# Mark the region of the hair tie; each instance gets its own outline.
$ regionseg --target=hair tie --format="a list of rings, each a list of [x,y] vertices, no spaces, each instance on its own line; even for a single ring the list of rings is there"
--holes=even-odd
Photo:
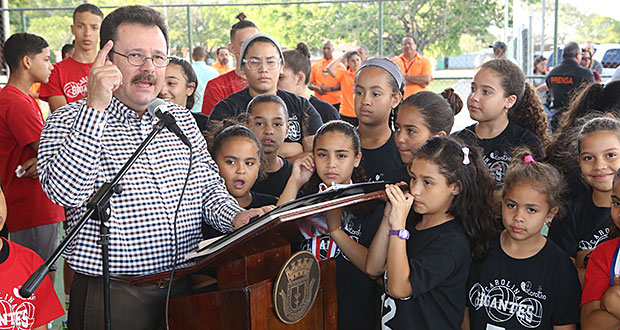
[[[523,160],[524,164],[527,163],[534,163],[535,161],[531,155],[526,155]]]
[[[463,145],[462,147],[462,151],[464,155],[462,164],[463,163],[465,165],[469,165],[470,163],[469,155],[470,151],[470,150],[467,146]]]

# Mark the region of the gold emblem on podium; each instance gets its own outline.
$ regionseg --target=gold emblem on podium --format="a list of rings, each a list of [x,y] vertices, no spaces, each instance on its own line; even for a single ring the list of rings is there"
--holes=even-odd
[[[287,324],[293,324],[301,320],[308,312],[311,308],[314,302],[318,292],[320,279],[320,270],[318,261],[314,255],[307,251],[300,251],[291,256],[282,267],[279,273],[274,286],[273,296],[275,312],[280,320]]]

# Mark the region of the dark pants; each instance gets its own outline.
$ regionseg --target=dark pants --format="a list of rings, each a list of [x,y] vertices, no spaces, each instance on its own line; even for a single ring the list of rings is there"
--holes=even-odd
[[[167,288],[159,288],[155,283],[134,285],[123,281],[111,280],[110,291],[111,329],[118,330],[152,330],[165,329],[165,303]],[[95,330],[104,329],[103,312],[103,282],[101,277],[91,277],[76,272],[71,287],[71,301],[68,318],[68,330]],[[190,290],[190,283],[186,280],[178,280],[172,287],[171,297],[179,294]]]

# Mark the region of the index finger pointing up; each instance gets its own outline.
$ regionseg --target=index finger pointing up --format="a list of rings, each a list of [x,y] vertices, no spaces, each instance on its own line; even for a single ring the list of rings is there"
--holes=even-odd
[[[97,67],[104,66],[106,62],[107,57],[113,46],[113,42],[114,41],[110,40],[104,45],[104,47],[99,50],[93,64],[93,67]]]

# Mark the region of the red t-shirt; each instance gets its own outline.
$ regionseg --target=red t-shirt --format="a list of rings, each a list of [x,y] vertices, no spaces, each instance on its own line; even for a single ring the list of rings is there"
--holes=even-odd
[[[597,246],[590,255],[585,276],[584,287],[582,293],[581,305],[582,305],[591,301],[601,300],[605,292],[610,287],[610,278],[611,264],[614,257],[615,250],[620,242],[620,238],[615,238],[599,244]]]
[[[43,127],[43,120],[40,108],[32,97],[9,85],[0,91],[0,147],[0,176],[4,189],[7,207],[7,213],[6,225],[11,232],[52,223],[64,221],[64,213],[63,208],[51,202],[42,190],[39,180],[25,177],[18,178],[15,172],[16,168],[27,160],[36,156],[36,152],[28,145],[33,142],[38,141]]]
[[[0,318],[0,329],[23,330],[33,329],[46,324],[64,315],[64,310],[54,290],[50,279],[47,275],[41,284],[30,298],[24,299],[19,294],[19,290],[23,284],[38,267],[43,264],[43,260],[33,251],[2,238],[3,244],[9,244],[9,255],[7,260],[0,264]]]
[[[79,100],[86,96],[87,88],[88,78],[92,63],[81,63],[68,56],[65,60],[55,63],[47,84],[42,84],[39,93],[39,98],[45,101],[51,96],[55,96],[64,95],[68,103]]]
[[[242,90],[247,86],[247,80],[237,75],[234,69],[209,81],[205,89],[201,113],[209,115],[218,102],[226,98],[232,94]]]

